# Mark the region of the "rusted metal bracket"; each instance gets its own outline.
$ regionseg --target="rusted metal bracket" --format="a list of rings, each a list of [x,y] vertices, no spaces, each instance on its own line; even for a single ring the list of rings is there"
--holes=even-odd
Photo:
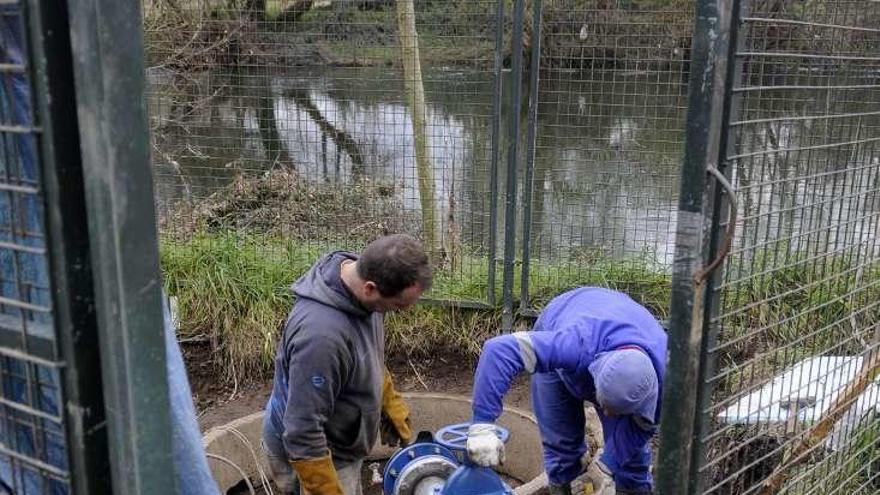
[[[707,173],[716,179],[724,191],[728,200],[728,220],[723,240],[714,259],[707,265],[694,274],[694,282],[698,285],[703,284],[709,277],[721,264],[725,259],[730,251],[735,233],[738,213],[738,207],[734,188],[722,172],[711,164],[706,167]]]

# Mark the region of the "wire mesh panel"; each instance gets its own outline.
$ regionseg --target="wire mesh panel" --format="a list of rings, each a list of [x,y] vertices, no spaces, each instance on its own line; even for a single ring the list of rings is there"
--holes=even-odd
[[[496,65],[498,2],[494,0],[432,2],[279,0],[193,1],[146,0],[144,5],[149,64],[151,124],[161,226],[164,237],[178,242],[203,241],[234,232],[271,256],[308,258],[331,249],[357,249],[383,233],[405,232],[421,237],[435,253],[440,269],[434,296],[454,300],[485,301],[494,227],[489,222],[496,195],[491,189],[497,145],[494,140],[499,87]],[[405,10],[414,11],[414,25]]]
[[[537,97],[536,143],[530,183],[525,185],[532,211],[527,239],[530,249],[528,291],[523,302],[526,307],[540,305],[559,290],[585,284],[609,286],[628,291],[662,315],[667,310],[675,227],[675,215],[684,136],[686,92],[693,24],[693,2],[688,0],[663,2],[637,1],[566,0],[544,3],[539,89]]]
[[[725,166],[736,189],[740,210],[736,240],[715,293],[717,304],[707,347],[709,368],[705,375],[705,394],[699,472],[703,493],[734,494],[761,493],[877,493],[880,489],[880,382],[875,380],[880,340],[880,268],[877,238],[880,212],[880,2],[848,1],[795,3],[749,1],[742,4],[736,55],[738,74],[732,91],[733,107],[727,129],[729,141]]]
[[[0,3],[0,143],[0,388],[0,480],[12,494],[66,493],[70,482],[67,463],[60,379],[61,359],[55,352],[52,306],[50,288],[38,146],[42,125],[34,110],[35,91],[23,2],[6,0]]]

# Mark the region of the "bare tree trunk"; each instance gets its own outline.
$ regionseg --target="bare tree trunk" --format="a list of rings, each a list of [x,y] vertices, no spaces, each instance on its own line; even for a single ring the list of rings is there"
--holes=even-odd
[[[436,216],[436,198],[434,188],[433,168],[428,155],[428,144],[425,97],[421,69],[413,0],[397,0],[398,34],[401,46],[406,96],[412,116],[415,153],[423,228],[426,247],[430,252],[432,257],[436,262],[438,254],[442,253],[442,246]]]

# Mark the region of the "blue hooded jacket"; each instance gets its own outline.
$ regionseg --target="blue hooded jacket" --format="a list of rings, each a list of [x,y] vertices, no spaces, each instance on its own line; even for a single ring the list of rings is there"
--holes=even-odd
[[[533,404],[541,426],[545,452],[545,463],[551,482],[560,484],[569,482],[580,473],[580,460],[586,449],[581,437],[576,441],[566,437],[572,431],[583,431],[583,400],[596,403],[596,390],[589,367],[602,353],[622,349],[638,349],[648,354],[657,376],[657,400],[653,418],[609,417],[598,411],[602,421],[606,445],[603,461],[611,470],[619,487],[649,489],[652,483],[649,472],[650,454],[648,443],[659,421],[660,409],[659,399],[665,372],[667,334],[649,311],[624,294],[607,289],[586,287],[573,290],[554,298],[540,315],[532,332],[523,332],[495,337],[486,342],[476,372],[473,396],[473,422],[495,422],[502,410],[502,400],[515,376],[524,371],[537,374],[533,382]],[[548,404],[557,400],[577,405],[569,411]],[[560,385],[548,394],[556,381]],[[577,426],[565,423],[580,422]]]

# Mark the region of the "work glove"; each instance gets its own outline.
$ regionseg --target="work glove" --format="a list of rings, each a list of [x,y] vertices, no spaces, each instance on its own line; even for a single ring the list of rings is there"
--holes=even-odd
[[[586,473],[586,479],[584,485],[584,491],[585,495],[613,495],[621,493],[616,492],[612,474],[610,470],[597,456],[593,462],[588,467]]]
[[[482,423],[477,423],[469,426],[466,445],[468,457],[471,462],[480,466],[489,467],[496,467],[504,462],[504,444],[496,433],[496,428],[494,424]]]
[[[571,484],[567,483],[566,484],[558,485],[551,483],[548,485],[549,491],[549,495],[572,495],[572,491]]]
[[[291,461],[291,465],[297,473],[302,488],[307,495],[344,495],[338,476],[330,456],[328,455],[319,458]]]
[[[381,443],[389,447],[404,447],[410,443],[411,439],[412,438],[404,439],[393,422],[387,415],[383,414],[380,424],[380,433]],[[411,431],[411,427],[408,417],[405,421],[405,427],[407,431]]]
[[[413,436],[409,418],[411,412],[402,397],[395,389],[390,373],[386,368],[384,372],[384,379],[382,393],[382,419],[380,423],[380,435],[382,443],[391,447],[404,446],[410,443]]]

